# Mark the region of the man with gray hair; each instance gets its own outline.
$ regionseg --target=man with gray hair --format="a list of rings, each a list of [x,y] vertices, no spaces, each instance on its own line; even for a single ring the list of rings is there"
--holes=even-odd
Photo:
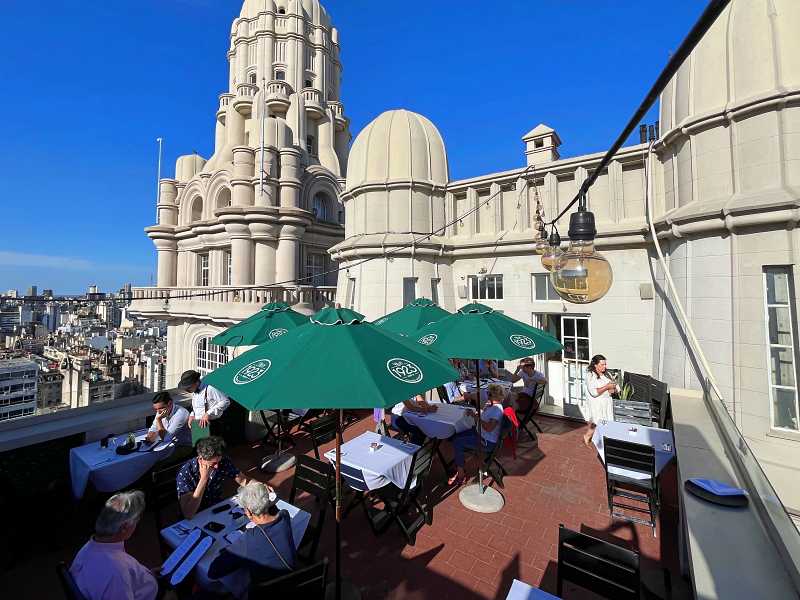
[[[153,573],[125,551],[125,541],[132,536],[145,509],[145,494],[139,490],[115,494],[107,501],[96,520],[94,536],[80,549],[71,566],[70,572],[78,587],[87,600],[156,600],[160,588]]]
[[[223,438],[212,436],[198,441],[196,445],[197,457],[191,459],[182,466],[176,478],[177,491],[180,507],[184,517],[190,519],[198,512],[219,502],[223,497],[225,481],[235,480],[240,486],[248,482],[228,457],[224,455],[225,445]]]
[[[241,568],[248,569],[252,582],[264,581],[286,573],[296,568],[296,546],[292,530],[290,514],[285,510],[279,510],[276,505],[277,496],[272,488],[258,481],[252,481],[238,489],[238,497],[240,505],[254,526],[245,530],[244,535],[222,550],[209,567],[208,576],[213,579],[223,577]]]

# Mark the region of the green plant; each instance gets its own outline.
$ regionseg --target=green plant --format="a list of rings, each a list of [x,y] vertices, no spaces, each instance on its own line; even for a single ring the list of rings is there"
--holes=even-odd
[[[626,383],[622,388],[619,395],[621,401],[627,401],[632,395],[634,391],[633,387],[630,383]]]

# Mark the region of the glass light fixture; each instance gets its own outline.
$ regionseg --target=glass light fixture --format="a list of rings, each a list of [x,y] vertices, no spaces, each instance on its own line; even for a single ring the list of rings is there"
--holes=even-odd
[[[547,270],[552,272],[558,259],[560,258],[563,252],[560,247],[561,243],[561,238],[557,231],[554,229],[549,239],[548,245],[545,251],[542,255],[541,262],[542,266]]]
[[[593,302],[603,297],[609,290],[613,281],[613,272],[607,259],[594,249],[594,240],[596,233],[594,214],[586,210],[585,199],[581,199],[578,211],[571,215],[569,232],[570,244],[566,251],[559,256],[551,270],[551,283],[561,298],[571,303],[584,304]]]
[[[544,223],[542,222],[539,227],[539,236],[535,243],[533,251],[536,255],[543,255],[550,245],[548,236],[547,236]]]

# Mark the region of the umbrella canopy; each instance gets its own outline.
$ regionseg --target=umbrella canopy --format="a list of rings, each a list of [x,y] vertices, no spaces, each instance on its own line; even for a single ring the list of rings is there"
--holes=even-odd
[[[418,330],[412,337],[420,344],[451,358],[510,360],[547,352],[559,351],[564,347],[556,338],[541,330],[511,318],[487,306],[477,303],[472,303],[463,307],[456,312]]]
[[[374,325],[395,333],[406,336],[411,335],[417,330],[452,314],[436,305],[433,301],[426,298],[418,298],[402,308],[374,321]]]
[[[341,431],[342,408],[372,408],[389,406],[456,378],[458,374],[443,357],[410,340],[406,340],[363,321],[363,315],[347,309],[325,308],[312,317],[308,325],[296,328],[268,343],[263,344],[247,352],[211,373],[204,380],[251,410],[302,408],[339,408],[339,431]],[[340,438],[336,435],[336,599],[341,596],[340,524],[341,520],[341,459]]]
[[[257,313],[217,335],[211,341],[215,344],[221,346],[248,346],[257,345],[279,337],[292,329],[309,322],[309,317],[295,311],[287,304],[283,302],[273,302],[263,306]]]
[[[362,320],[363,316],[351,310],[326,308],[314,315],[306,326],[292,330],[272,341],[254,348],[211,373],[203,380],[225,393],[250,410],[302,408],[370,408],[390,406],[456,378],[458,374],[442,356],[410,340],[406,340]]]

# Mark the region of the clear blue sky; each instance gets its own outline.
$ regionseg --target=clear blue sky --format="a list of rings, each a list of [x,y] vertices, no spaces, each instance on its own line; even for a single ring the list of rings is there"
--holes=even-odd
[[[156,136],[166,138],[164,176],[172,176],[176,156],[195,150],[207,157],[211,154],[217,97],[227,86],[226,52],[231,21],[240,11],[241,0],[107,0],[90,2],[3,0],[0,7],[0,109],[2,120],[0,147],[0,290],[36,285],[65,293],[83,290],[93,282],[105,290],[118,288],[126,281],[147,286],[155,266],[155,249],[141,230],[155,221]],[[525,162],[520,136],[541,121],[555,128],[563,139],[562,157],[603,150],[612,142],[705,5],[704,1],[539,0],[402,2],[393,0],[328,0],[325,4],[340,31],[344,67],[343,98],[354,136],[381,111],[403,107],[424,114],[439,127],[447,145],[453,179],[518,167]]]

